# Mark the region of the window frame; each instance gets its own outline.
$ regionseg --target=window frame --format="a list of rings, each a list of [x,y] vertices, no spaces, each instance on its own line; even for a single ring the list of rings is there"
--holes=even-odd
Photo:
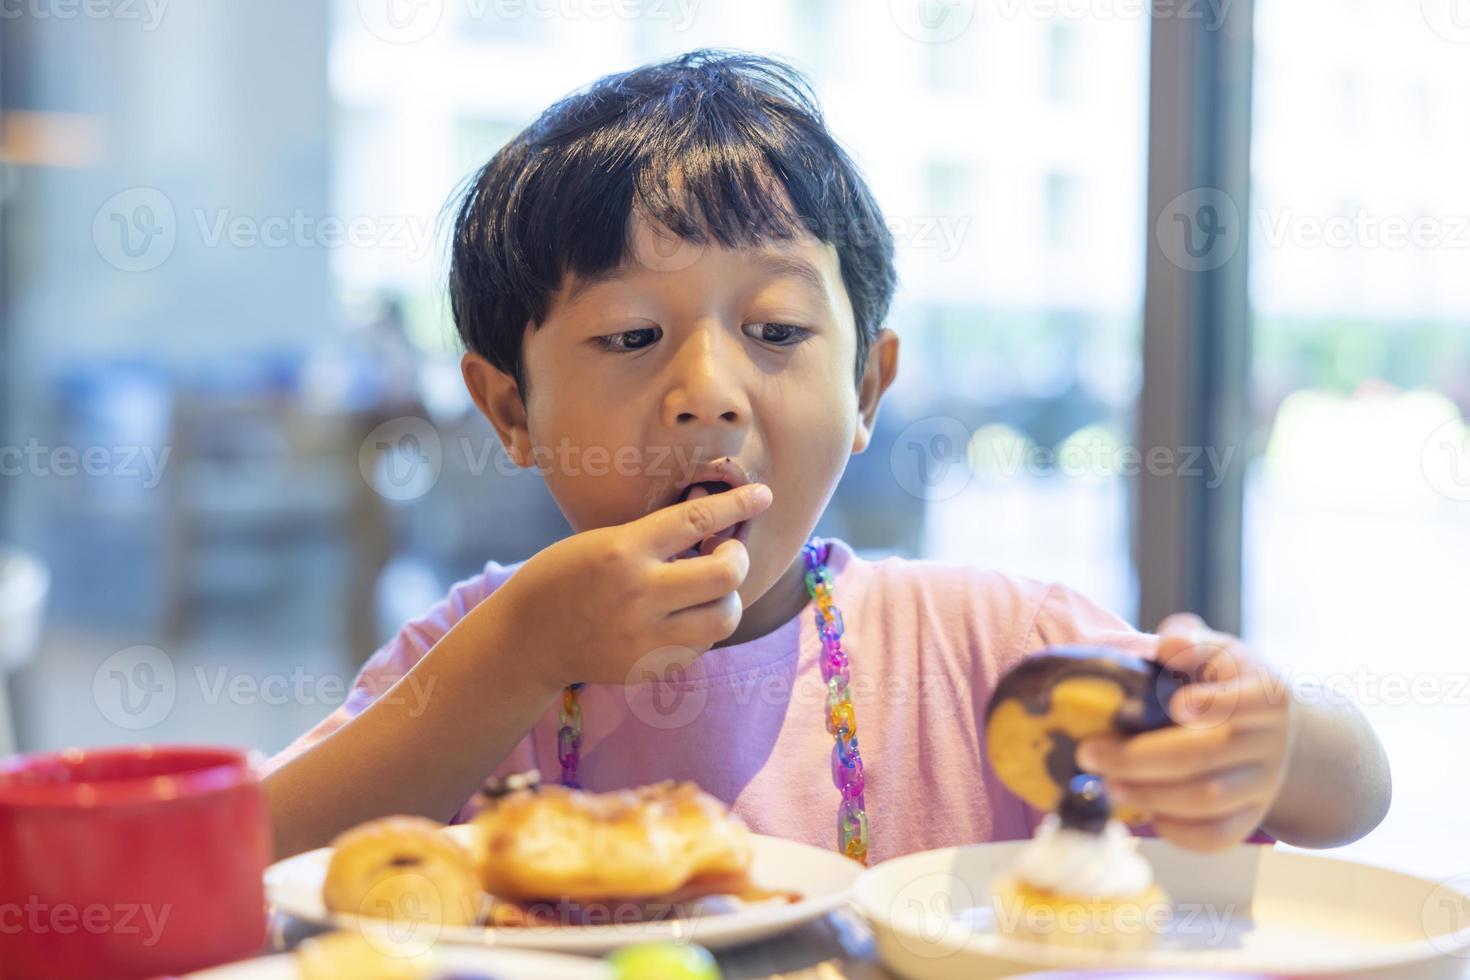
[[[1169,0],[1153,0],[1151,21],[1148,136],[1147,244],[1143,337],[1143,383],[1138,405],[1137,439],[1146,460],[1150,447],[1166,447],[1178,471],[1154,472],[1145,464],[1137,476],[1132,525],[1133,558],[1139,586],[1138,625],[1151,630],[1170,612],[1196,612],[1214,627],[1239,634],[1241,623],[1244,471],[1249,430],[1248,390],[1251,344],[1247,286],[1254,3],[1236,0],[1217,25]],[[1183,194],[1208,189],[1221,190],[1234,205],[1239,229],[1227,258],[1216,267],[1193,271],[1172,260],[1164,248],[1159,220]],[[1211,472],[1189,454],[1209,447],[1231,454],[1218,486],[1208,487]]]

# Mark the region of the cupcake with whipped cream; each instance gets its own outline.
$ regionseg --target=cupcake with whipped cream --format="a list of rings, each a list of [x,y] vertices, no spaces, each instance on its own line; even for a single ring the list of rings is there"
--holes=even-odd
[[[1159,931],[1167,924],[1170,912],[1169,897],[1154,879],[1152,870],[1125,824],[1114,818],[1100,778],[1084,773],[1072,779],[1056,813],[1045,816],[1033,839],[1023,846],[1009,872],[997,878],[992,893],[998,931],[1010,936],[1052,945],[1102,950],[1135,950],[1151,948]]]

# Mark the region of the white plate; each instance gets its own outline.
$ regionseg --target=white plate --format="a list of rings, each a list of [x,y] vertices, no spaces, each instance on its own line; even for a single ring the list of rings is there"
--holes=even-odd
[[[435,951],[435,964],[438,969],[472,971],[499,977],[512,977],[518,980],[612,980],[614,970],[601,960],[536,952],[447,946]],[[189,975],[187,980],[298,980],[292,955],[286,954],[245,961]]]
[[[844,903],[862,867],[836,852],[773,837],[753,834],[754,856],[750,878],[762,888],[799,893],[803,897],[795,903],[753,903],[739,908],[653,923],[487,929],[436,926],[438,942],[484,944],[595,954],[636,943],[655,941],[695,942],[710,949],[722,949],[778,935],[825,914]],[[321,894],[331,850],[324,847],[280,862],[266,870],[265,881],[268,900],[282,911],[312,923],[341,926],[378,925],[380,921],[327,913]],[[461,824],[445,831],[467,844],[473,831]]]
[[[887,965],[904,976],[929,980],[1007,976],[1026,971],[1074,968],[1142,968],[1272,974],[1399,977],[1461,976],[1470,962],[1470,901],[1458,888],[1396,872],[1267,846],[1245,845],[1212,856],[1190,852],[1158,839],[1143,839],[1140,848],[1174,902],[1174,921],[1161,933],[1152,952],[1110,953],[1055,949],[998,934],[991,898],[991,880],[1011,865],[1022,841],[935,850],[890,860],[864,872],[853,892],[854,902],[873,930],[879,954]]]

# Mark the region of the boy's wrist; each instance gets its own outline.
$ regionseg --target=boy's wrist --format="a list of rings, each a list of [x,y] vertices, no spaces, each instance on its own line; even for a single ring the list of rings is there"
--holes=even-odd
[[[544,649],[527,649],[522,644],[523,638],[536,634],[518,623],[518,611],[507,583],[476,607],[471,614],[483,617],[488,633],[491,667],[490,674],[497,689],[504,691],[509,688],[524,696],[540,698],[553,696],[573,680],[562,677],[557,666],[565,661],[559,651]]]

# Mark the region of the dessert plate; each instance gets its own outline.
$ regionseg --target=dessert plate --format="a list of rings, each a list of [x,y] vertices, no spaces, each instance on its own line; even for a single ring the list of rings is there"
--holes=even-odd
[[[918,980],[968,980],[1044,970],[1137,968],[1311,976],[1461,977],[1470,963],[1470,896],[1450,882],[1439,884],[1402,873],[1269,846],[1244,845],[1216,854],[1197,854],[1156,839],[1143,839],[1139,847],[1173,901],[1174,918],[1146,953],[1058,949],[1002,935],[991,902],[991,880],[1011,866],[1024,840],[934,850],[887,861],[864,872],[853,891],[855,905],[872,928],[880,957],[896,973]]]
[[[329,847],[315,850],[281,861],[267,869],[265,876],[267,899],[282,912],[316,924],[369,929],[420,930],[420,942],[482,944],[598,955],[629,944],[657,941],[694,942],[711,949],[721,949],[774,936],[818,918],[846,902],[862,866],[836,852],[773,837],[753,834],[752,880],[763,889],[799,893],[800,900],[741,903],[718,897],[691,903],[688,916],[655,922],[541,926],[509,928],[443,926],[427,922],[407,923],[329,914],[322,901],[322,888],[331,854]],[[460,824],[444,831],[466,845],[472,840],[472,828]]]

